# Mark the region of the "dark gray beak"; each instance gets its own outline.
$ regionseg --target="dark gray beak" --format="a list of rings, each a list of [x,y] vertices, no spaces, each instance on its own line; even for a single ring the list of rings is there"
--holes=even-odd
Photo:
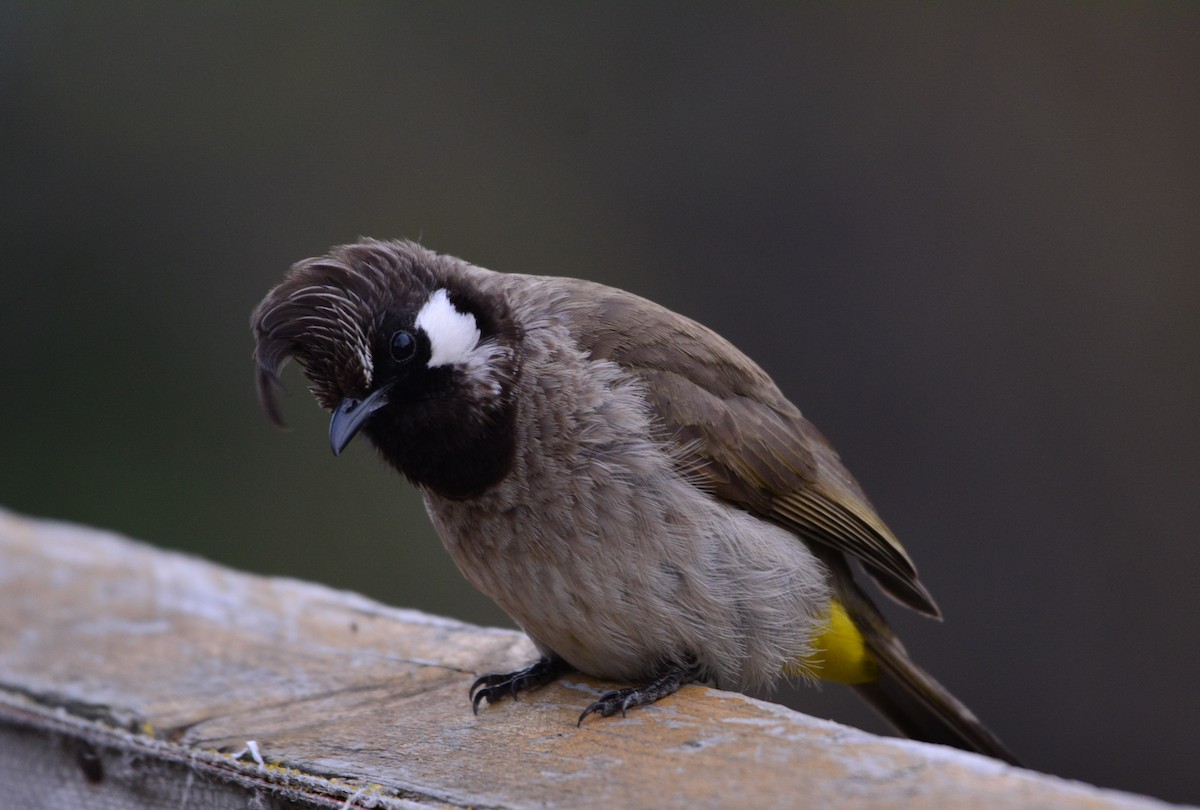
[[[369,416],[388,402],[387,396],[391,384],[382,386],[369,394],[366,398],[360,400],[347,397],[340,402],[331,419],[329,433],[331,446],[335,456],[339,455],[359,431]]]

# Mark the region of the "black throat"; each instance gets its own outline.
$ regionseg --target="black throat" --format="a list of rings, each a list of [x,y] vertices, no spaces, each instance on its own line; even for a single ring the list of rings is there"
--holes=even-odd
[[[385,407],[371,417],[364,431],[385,460],[412,482],[450,499],[467,499],[480,495],[500,482],[510,471],[515,457],[517,404],[513,398],[493,408],[480,410],[476,404],[451,397],[399,407]]]

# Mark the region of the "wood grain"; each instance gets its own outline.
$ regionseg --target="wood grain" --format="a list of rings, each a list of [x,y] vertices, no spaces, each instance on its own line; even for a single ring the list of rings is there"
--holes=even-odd
[[[471,713],[466,689],[478,672],[511,669],[535,657],[524,636],[383,606],[355,594],[297,581],[248,575],[93,529],[30,519],[0,510],[0,794],[3,806],[78,807],[341,807],[732,807],[1157,807],[1151,800],[1039,775],[951,749],[872,735],[742,696],[695,686],[624,718],[594,719],[577,729],[578,712],[609,685],[573,676],[524,698]],[[253,739],[264,764],[246,751]]]

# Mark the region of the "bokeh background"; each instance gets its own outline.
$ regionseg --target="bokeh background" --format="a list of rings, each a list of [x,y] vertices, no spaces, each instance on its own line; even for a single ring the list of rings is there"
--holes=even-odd
[[[409,237],[497,270],[580,276],[628,288],[711,325],[756,358],[833,442],[911,552],[948,618],[943,626],[891,611],[913,654],[969,704],[1034,768],[1176,800],[1200,801],[1200,542],[1200,8],[1193,4],[877,4],[605,8],[580,4],[0,3],[0,454],[0,503],[21,511],[93,524],[253,571],[315,579],[398,604],[494,625],[508,620],[464,584],[433,536],[414,493],[361,446],[334,460],[320,414],[294,370],[286,376],[291,433],[271,429],[254,401],[249,311],[292,262],[361,236]],[[883,727],[841,688],[777,693],[802,710],[879,730]]]

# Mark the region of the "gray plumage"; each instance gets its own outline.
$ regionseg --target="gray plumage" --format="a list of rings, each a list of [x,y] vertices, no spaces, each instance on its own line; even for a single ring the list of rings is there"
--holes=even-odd
[[[299,264],[253,313],[260,389],[267,412],[278,422],[274,393],[278,371],[290,357],[301,363],[321,404],[335,413],[330,433],[336,451],[360,428],[388,461],[419,487],[438,533],[463,575],[518,622],[548,659],[596,676],[633,683],[675,677],[649,701],[696,677],[741,689],[772,684],[784,671],[821,673],[816,640],[828,625],[832,599],[845,605],[889,688],[865,685],[860,690],[904,731],[1012,759],[974,717],[912,662],[850,573],[845,554],[857,557],[886,592],[921,613],[939,615],[909,558],[830,447],[761,369],[713,331],[635,295],[575,279],[494,273],[408,242],[365,241]],[[508,675],[480,681],[526,685]]]
[[[534,317],[524,334],[524,366],[518,395],[523,411],[515,429],[518,454],[506,479],[476,499],[456,500],[425,490],[425,503],[443,542],[466,577],[518,622],[544,653],[555,652],[581,671],[618,681],[650,680],[667,664],[697,659],[703,670],[720,683],[740,688],[770,684],[787,664],[809,656],[831,594],[825,568],[794,535],[710,496],[688,472],[688,462],[649,406],[642,382],[615,363],[560,348],[569,344],[570,331],[554,319]],[[521,286],[542,293],[566,293],[572,285],[555,281]],[[518,317],[537,304],[518,300],[513,309]]]

